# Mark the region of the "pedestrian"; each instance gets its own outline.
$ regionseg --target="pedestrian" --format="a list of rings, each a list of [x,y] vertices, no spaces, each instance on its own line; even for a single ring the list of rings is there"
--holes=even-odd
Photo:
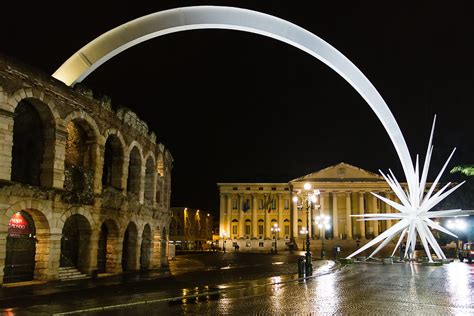
[[[408,257],[408,261],[411,262],[412,260],[412,250],[411,245],[409,245],[407,253]]]
[[[403,261],[404,257],[404,253],[406,248],[404,244],[401,244],[400,247],[400,261]]]
[[[357,250],[360,246],[360,240],[358,239],[357,238],[356,242]]]

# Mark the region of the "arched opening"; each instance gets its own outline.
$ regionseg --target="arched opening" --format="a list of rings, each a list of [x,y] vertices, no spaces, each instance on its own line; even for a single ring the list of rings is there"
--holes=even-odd
[[[142,236],[142,240],[140,252],[140,269],[144,270],[149,269],[150,265],[150,259],[152,247],[151,232],[151,230],[149,224],[146,224],[143,231]]]
[[[99,273],[112,272],[116,272],[117,268],[116,266],[117,260],[117,252],[118,232],[118,228],[115,222],[111,220],[106,220],[101,226],[98,243],[97,264],[97,269]]]
[[[107,139],[105,144],[103,169],[102,178],[102,188],[112,187],[119,190],[124,189],[122,188],[123,154],[123,148],[119,139],[116,135],[110,135]]]
[[[142,161],[140,153],[137,147],[134,147],[130,153],[130,158],[128,171],[127,186],[127,191],[134,194],[138,196],[140,194],[141,174],[141,169]]]
[[[245,222],[245,237],[246,239],[250,239],[251,233],[251,221],[250,219],[246,219]]]
[[[124,235],[122,253],[122,270],[125,271],[136,270],[136,258],[137,236],[137,230],[136,226],[132,221],[128,225]]]
[[[90,244],[91,228],[90,224],[84,215],[76,214],[69,217],[64,224],[62,231],[61,246],[60,267],[72,267],[76,268],[82,272],[87,272],[90,263],[89,244]]]
[[[69,202],[73,203],[90,204],[93,200],[94,176],[94,160],[93,147],[96,141],[94,133],[87,123],[83,120],[73,120],[68,123],[66,127],[67,133],[65,159],[65,181],[64,179],[65,199]]]
[[[167,260],[166,259],[168,238],[166,233],[166,229],[167,228],[163,227],[162,231],[160,247],[160,251],[161,265],[165,265],[167,264]]]
[[[40,101],[31,98],[20,101],[15,110],[13,133],[12,164],[12,170],[11,177],[12,181],[38,186],[42,185],[46,185],[46,171],[53,172],[47,168],[54,159],[54,127],[52,123],[52,117],[48,107]]]
[[[36,244],[36,228],[32,217],[26,211],[21,211],[13,214],[8,223],[8,233],[6,243],[6,253],[4,273],[4,283],[32,280],[34,278],[35,266]]]
[[[153,200],[155,188],[153,184],[154,184],[154,177],[155,173],[154,162],[152,157],[149,157],[146,162],[145,181],[145,199],[151,201]]]

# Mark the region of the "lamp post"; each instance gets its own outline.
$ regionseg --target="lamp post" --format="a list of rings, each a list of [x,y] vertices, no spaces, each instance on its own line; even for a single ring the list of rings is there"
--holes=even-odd
[[[300,230],[300,234],[303,235],[308,234],[307,228],[305,227],[304,227]],[[303,251],[305,251],[305,244],[303,241]]]
[[[278,234],[280,230],[277,223],[275,223],[271,229],[271,231],[274,236],[273,235],[274,243],[274,250],[273,250],[276,255],[277,251],[277,244]]]
[[[317,195],[319,195],[319,190],[311,190],[311,183],[305,183],[303,189],[304,190],[299,190],[294,192],[295,196],[293,197],[293,201],[298,203],[299,200],[302,204],[297,205],[298,209],[306,209],[307,219],[307,225],[306,229],[308,233],[306,235],[306,255],[305,253],[306,261],[306,275],[312,275],[313,271],[312,264],[312,258],[310,248],[310,242],[309,225],[311,220],[310,217],[311,210],[312,212],[313,205],[316,206]]]
[[[324,259],[324,243],[325,235],[326,230],[330,229],[330,216],[322,214],[321,215],[316,217],[316,223],[321,232],[322,243],[321,252],[321,259]]]

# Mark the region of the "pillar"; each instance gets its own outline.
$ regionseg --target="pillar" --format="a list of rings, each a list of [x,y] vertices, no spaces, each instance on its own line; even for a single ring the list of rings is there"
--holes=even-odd
[[[272,237],[271,234],[270,229],[271,225],[270,218],[270,212],[269,214],[268,209],[264,209],[265,215],[265,235],[264,235],[266,239],[270,239]],[[271,199],[271,194],[270,196],[270,201]]]
[[[220,193],[220,213],[219,211],[220,216],[219,229],[219,233],[220,237],[222,237],[225,230],[226,220],[226,214],[225,210],[226,208],[225,195],[222,193]]]
[[[258,233],[258,219],[257,215],[258,209],[258,204],[257,194],[252,194],[252,222],[251,235],[253,239],[257,239]]]
[[[278,212],[278,225],[280,228],[280,232],[279,237],[284,236],[284,230],[283,213],[282,194],[278,194],[277,208]]]
[[[291,205],[290,210],[292,223],[292,227],[291,234],[292,232],[292,237],[295,238],[295,242],[296,242],[296,238],[299,236],[298,227],[298,213],[297,202],[295,202],[292,200],[294,195],[292,195],[291,198]]]
[[[325,209],[325,194],[322,192],[320,192],[319,201],[320,207],[319,211],[319,215],[321,216],[324,214],[328,215],[327,214],[327,212]],[[318,228],[318,236],[325,238],[325,234],[323,233],[327,230],[324,227],[321,229]]]
[[[379,228],[378,221],[372,221],[373,225],[374,238],[375,236],[376,238],[379,234]],[[372,195],[372,205],[373,213],[378,213],[377,204],[377,199],[376,197]]]
[[[9,112],[0,110],[0,179],[5,180],[11,180],[11,172],[13,137],[13,133],[14,113]],[[2,271],[0,276],[3,276],[3,269]]]
[[[100,226],[99,229],[93,229],[90,236],[88,248],[88,252],[89,260],[86,260],[87,264],[88,265],[83,267],[81,272],[85,273],[90,276],[92,276],[92,272],[97,269],[98,242],[99,240],[100,230]]]
[[[243,194],[239,194],[238,197],[238,211],[239,213],[238,238],[244,237],[245,233],[244,229],[244,213],[243,208],[244,200],[244,196]]]
[[[59,276],[60,257],[61,249],[61,241],[62,233],[44,233],[42,234],[36,234],[37,238],[39,241],[36,246],[36,250],[35,259],[36,262],[35,267],[34,278],[41,280],[57,280]]]
[[[337,192],[333,192],[332,194],[333,202],[333,238],[339,238],[338,221],[338,215],[337,208],[338,210],[337,203]]]
[[[364,214],[364,192],[359,192],[359,214]],[[360,232],[361,238],[365,239],[366,238],[365,225],[365,221],[361,221],[359,222]],[[360,219],[362,219],[361,217]]]
[[[346,231],[345,233],[347,237],[347,239],[352,239],[353,235],[352,228],[351,206],[351,194],[350,192],[346,192]]]
[[[231,228],[232,214],[232,196],[231,194],[227,194],[227,221],[226,230],[227,238],[230,238],[231,236]]]
[[[389,204],[385,204],[387,214],[388,213],[395,213],[392,211],[392,207]],[[392,225],[392,220],[387,220],[386,223],[387,231]],[[393,194],[389,193],[386,194],[387,198],[393,201]]]

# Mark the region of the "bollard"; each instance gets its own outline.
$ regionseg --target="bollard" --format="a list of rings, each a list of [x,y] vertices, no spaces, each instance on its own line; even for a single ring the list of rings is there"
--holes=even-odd
[[[298,260],[298,275],[300,278],[305,276],[306,266],[306,264],[305,257],[299,257]]]

